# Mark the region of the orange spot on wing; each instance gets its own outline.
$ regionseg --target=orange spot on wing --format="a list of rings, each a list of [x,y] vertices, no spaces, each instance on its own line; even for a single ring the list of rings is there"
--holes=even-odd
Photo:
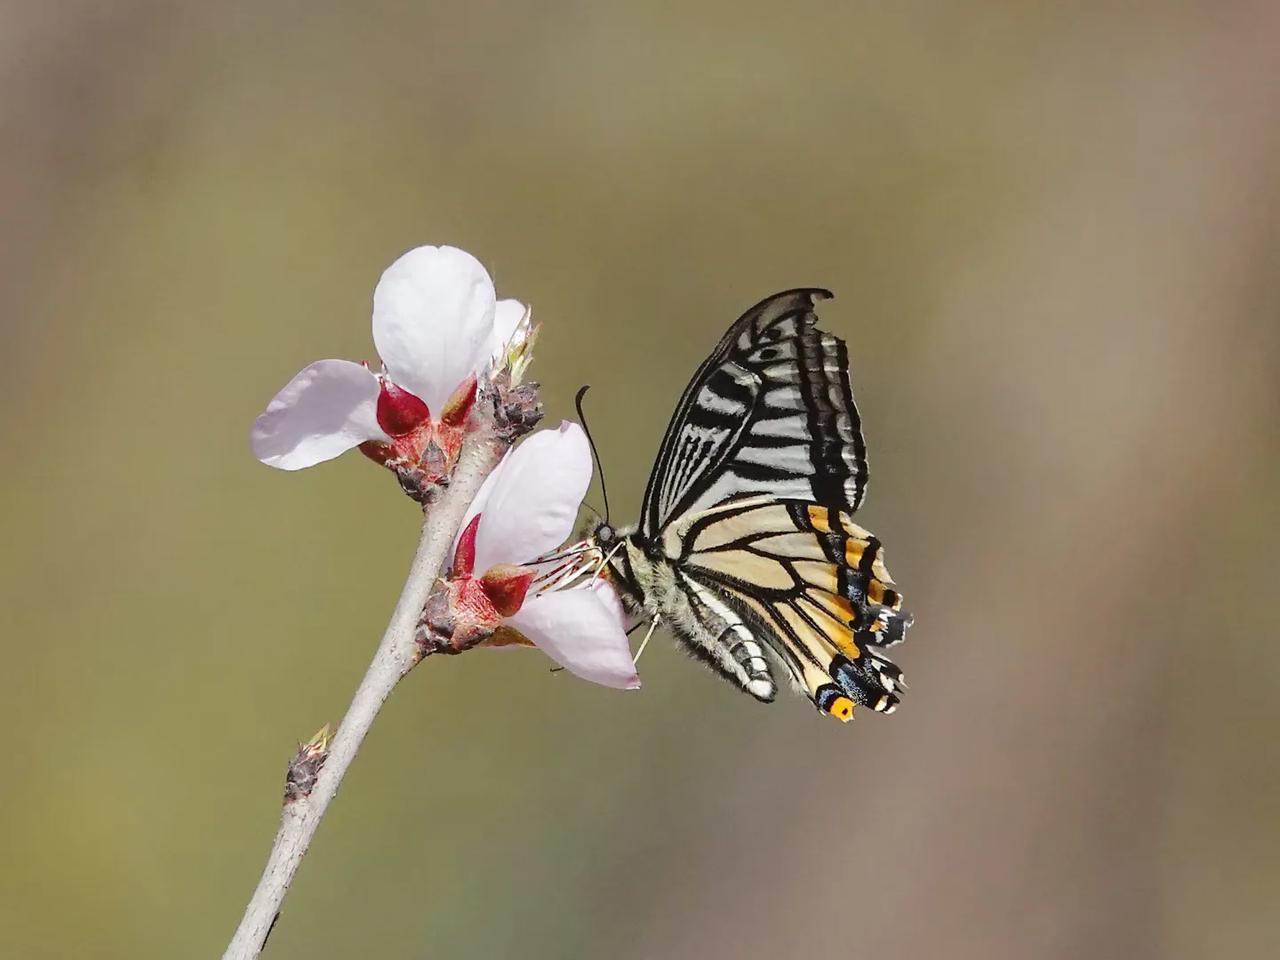
[[[843,722],[848,722],[852,719],[854,712],[854,705],[852,701],[845,697],[837,697],[831,704],[829,710],[829,715]]]
[[[845,562],[851,567],[857,568],[861,563],[865,546],[865,543],[852,539],[848,539],[845,545]]]
[[[829,516],[829,512],[826,508],[815,505],[809,505],[808,510],[809,520],[814,530],[823,533],[830,533]]]

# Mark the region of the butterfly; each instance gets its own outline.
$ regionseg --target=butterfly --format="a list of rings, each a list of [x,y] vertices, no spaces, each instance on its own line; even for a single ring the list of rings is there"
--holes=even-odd
[[[745,312],[728,330],[685,389],[671,419],[646,486],[639,524],[622,530],[602,519],[588,538],[604,572],[633,614],[668,627],[689,652],[761,702],[773,701],[781,674],[811,699],[820,712],[848,722],[858,704],[892,714],[905,686],[902,673],[885,652],[903,639],[912,621],[886,568],[880,540],[851,519],[865,496],[868,474],[865,445],[849,379],[847,349],[840,339],[817,328],[816,304],[832,296],[826,289],[796,289],[772,295]]]

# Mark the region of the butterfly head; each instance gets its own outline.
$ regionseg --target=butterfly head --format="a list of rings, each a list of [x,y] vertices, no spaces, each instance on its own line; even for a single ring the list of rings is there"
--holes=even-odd
[[[620,529],[607,520],[601,520],[594,527],[588,538],[597,551],[603,574],[615,586],[626,605],[633,608],[642,605],[645,599],[644,572],[650,567],[637,541],[637,535],[633,528]]]
[[[617,545],[620,541],[618,530],[607,520],[601,520],[595,527],[592,533],[592,538],[597,546],[606,553]]]

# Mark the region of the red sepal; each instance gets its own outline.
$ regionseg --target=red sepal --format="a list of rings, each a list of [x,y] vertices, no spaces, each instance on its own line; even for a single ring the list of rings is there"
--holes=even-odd
[[[429,410],[426,404],[414,394],[385,379],[381,383],[376,413],[379,426],[391,437],[402,437],[412,432],[424,423],[430,420]]]
[[[466,420],[474,404],[477,395],[478,383],[477,376],[473,373],[459,385],[446,402],[440,417],[442,423],[455,427],[461,426]]]
[[[476,536],[481,515],[477,514],[461,532],[455,552],[451,578],[458,579],[471,577],[474,568]]]
[[[498,564],[488,570],[480,580],[481,585],[497,612],[504,617],[510,617],[519,610],[534,578],[534,572],[511,564]]]

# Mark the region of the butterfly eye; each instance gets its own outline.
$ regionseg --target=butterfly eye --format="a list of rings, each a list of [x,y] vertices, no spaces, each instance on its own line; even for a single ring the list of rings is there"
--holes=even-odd
[[[611,526],[607,524],[603,524],[596,529],[596,539],[603,544],[611,543],[615,536],[615,532]]]

